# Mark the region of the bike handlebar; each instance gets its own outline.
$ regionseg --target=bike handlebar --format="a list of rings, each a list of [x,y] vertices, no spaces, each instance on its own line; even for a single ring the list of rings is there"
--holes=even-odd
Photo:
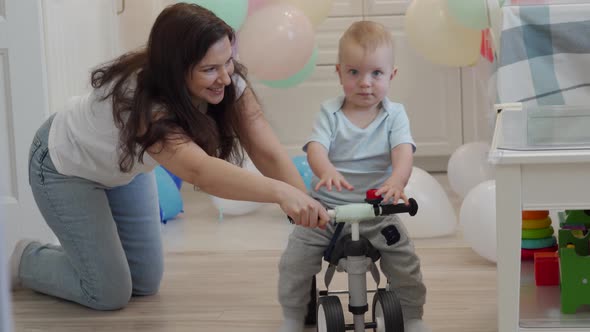
[[[414,198],[409,198],[409,205],[404,204],[406,203],[379,205],[381,210],[379,215],[388,215],[400,213],[409,213],[411,217],[417,213],[418,209],[418,205]]]
[[[409,198],[409,206],[404,203],[394,204],[385,204],[383,205],[379,204],[357,203],[339,206],[334,209],[327,210],[330,217],[337,222],[349,222],[356,223],[379,216],[391,215],[401,213],[409,213],[412,217],[418,212],[418,205],[414,198]],[[293,218],[288,217],[291,223],[293,223]]]

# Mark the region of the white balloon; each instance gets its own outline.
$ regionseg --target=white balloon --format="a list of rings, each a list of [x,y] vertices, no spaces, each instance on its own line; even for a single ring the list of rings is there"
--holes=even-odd
[[[416,199],[419,207],[417,214],[413,217],[408,215],[407,213],[399,215],[408,231],[410,237],[417,238],[425,238],[443,236],[455,233],[457,222],[457,216],[445,191],[437,180],[427,172],[419,168],[413,167],[412,174],[404,191],[407,197]]]
[[[263,203],[247,201],[242,201],[226,199],[210,195],[210,196],[215,207],[218,209],[222,216],[225,214],[228,215],[243,215],[252,212],[257,209],[263,205]],[[244,168],[257,174],[261,174],[250,160],[244,160],[243,168]]]
[[[263,204],[258,202],[242,201],[232,200],[220,198],[215,196],[211,196],[212,201],[213,203],[222,215],[233,215],[231,216],[243,215],[252,212],[260,207]]]
[[[488,161],[488,154],[491,146],[485,142],[474,142],[465,144],[460,147],[454,152],[449,160],[447,170],[447,174],[450,186],[454,192],[463,197],[473,188],[480,183],[494,178],[495,174],[494,168]]]
[[[497,248],[496,239],[496,185],[495,180],[489,180],[479,184],[468,193],[463,202],[460,211],[460,221],[463,231],[463,237],[477,254],[492,262],[496,262],[496,252]]]

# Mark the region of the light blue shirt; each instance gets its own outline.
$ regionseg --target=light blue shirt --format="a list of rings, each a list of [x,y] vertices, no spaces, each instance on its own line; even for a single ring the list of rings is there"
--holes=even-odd
[[[321,110],[317,117],[311,136],[304,145],[303,150],[307,152],[307,146],[311,141],[320,143],[327,149],[329,159],[335,167],[355,189],[351,191],[343,188],[340,193],[334,188],[329,192],[324,186],[317,191],[313,190],[319,179],[315,174],[312,180],[312,196],[319,199],[325,204],[331,207],[344,204],[364,202],[365,194],[368,189],[379,188],[391,175],[391,150],[401,144],[411,144],[415,152],[415,143],[411,135],[408,117],[402,104],[392,102],[386,98],[382,101],[382,107],[379,114],[366,128],[362,129],[353,124],[341,110],[345,97],[341,96],[324,102],[321,106]]]

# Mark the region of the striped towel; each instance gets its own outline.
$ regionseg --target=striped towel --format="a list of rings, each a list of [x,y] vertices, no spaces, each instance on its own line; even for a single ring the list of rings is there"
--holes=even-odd
[[[590,3],[581,3],[564,4],[518,6],[511,5],[502,8],[503,14],[501,45],[497,71],[497,83],[498,103],[514,102],[520,102],[531,105],[590,105]]]

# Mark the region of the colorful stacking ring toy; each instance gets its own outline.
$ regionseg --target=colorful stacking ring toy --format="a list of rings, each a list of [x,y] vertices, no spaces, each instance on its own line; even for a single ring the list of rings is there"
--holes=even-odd
[[[537,249],[551,247],[557,244],[557,240],[553,235],[552,237],[537,239],[522,239],[521,242],[521,247],[524,249]]]
[[[547,210],[532,210],[528,211],[522,211],[522,218],[523,220],[540,219],[544,219],[548,217],[549,215],[549,211]]]
[[[551,218],[547,217],[543,219],[523,219],[522,222],[522,229],[537,229],[546,228],[550,226],[551,224]]]
[[[550,226],[545,228],[531,229],[523,229],[522,232],[522,239],[539,239],[551,237],[554,233],[554,230],[552,226]]]
[[[534,249],[521,249],[521,259],[533,259],[534,257],[534,253],[537,252],[554,252],[558,250],[558,246],[557,245],[550,247],[546,248]]]

